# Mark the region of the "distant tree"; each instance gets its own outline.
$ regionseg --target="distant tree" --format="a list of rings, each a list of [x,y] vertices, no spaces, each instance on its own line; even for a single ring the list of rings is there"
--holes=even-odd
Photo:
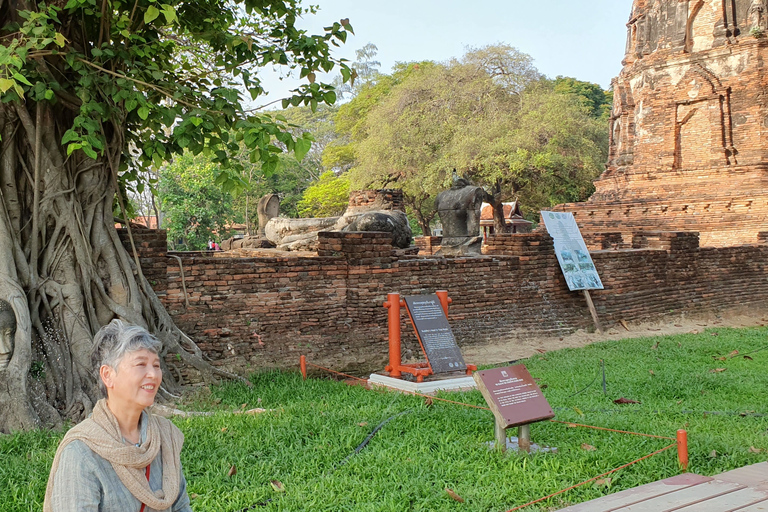
[[[418,68],[404,77],[374,104],[366,106],[368,111],[353,132],[356,163],[350,172],[353,187],[394,186],[402,188],[408,208],[417,218],[425,235],[434,216],[434,197],[451,185],[451,170],[455,169],[486,188],[486,200],[493,204],[496,230],[504,231],[502,201],[519,197],[529,212],[561,202],[585,199],[591,191],[591,181],[599,174],[607,157],[607,135],[603,123],[593,117],[578,95],[554,92],[552,83],[543,79],[516,50],[497,46],[455,61]],[[503,66],[477,65],[485,62],[508,63]],[[521,76],[513,76],[513,69],[520,69]],[[510,53],[508,60],[503,58],[504,50]]]
[[[597,84],[587,82],[568,77],[558,76],[554,81],[554,91],[558,93],[567,94],[573,94],[582,99],[584,105],[589,109],[589,113],[594,117],[606,120],[611,111],[613,100],[613,93],[610,91],[605,91]]]
[[[235,219],[231,195],[222,191],[213,179],[215,167],[211,160],[203,155],[196,156],[186,153],[161,169],[158,195],[163,207],[165,217],[162,228],[166,229],[170,248],[177,250],[205,250],[209,239],[219,241],[230,236],[227,228]]]
[[[345,99],[353,97],[359,93],[360,89],[374,83],[380,74],[379,70],[382,64],[374,58],[378,53],[378,47],[371,43],[369,43],[355,51],[355,61],[349,65],[353,72],[352,75],[353,80],[345,82],[342,76],[339,76],[334,83],[339,94],[339,98]]]
[[[350,169],[356,162],[356,144],[366,138],[366,124],[368,113],[386,98],[394,87],[413,73],[434,66],[433,62],[426,61],[421,63],[398,64],[391,75],[378,75],[376,81],[363,85],[352,100],[340,106],[334,120],[337,135],[337,139],[327,146],[323,154],[323,164],[326,169],[332,169],[342,172]]]
[[[492,45],[487,45],[479,48],[469,47],[465,49],[465,54],[461,59],[462,63],[480,68],[497,83],[503,87],[508,93],[519,96],[533,83],[544,78],[534,65],[532,57],[507,44],[500,43]]]
[[[306,189],[297,205],[298,212],[301,217],[332,217],[342,215],[348,206],[350,190],[349,179],[347,175],[338,176],[332,171],[327,171],[314,183]]]

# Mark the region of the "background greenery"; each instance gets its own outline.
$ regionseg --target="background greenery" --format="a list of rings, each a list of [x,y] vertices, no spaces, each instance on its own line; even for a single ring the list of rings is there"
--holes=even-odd
[[[398,64],[389,75],[379,71],[375,45],[369,44],[357,51],[357,61],[349,65],[357,77],[353,85],[339,78],[335,83],[340,100],[336,105],[294,106],[272,112],[297,140],[306,140],[311,132],[314,143],[302,159],[291,153],[280,154],[274,167],[265,173],[261,162],[251,163],[249,152],[243,147],[233,158],[240,172],[223,174],[213,165],[214,155],[196,157],[197,168],[210,168],[206,182],[185,191],[195,205],[210,204],[208,216],[223,225],[233,220],[246,224],[251,232],[256,224],[255,203],[264,195],[272,192],[281,196],[281,214],[290,217],[320,217],[340,215],[345,210],[350,189],[399,188],[405,192],[406,209],[416,233],[428,233],[436,220],[434,200],[438,193],[450,187],[453,169],[507,201],[520,199],[527,217],[536,220],[540,209],[564,202],[585,200],[593,191],[592,180],[599,175],[607,158],[608,138],[607,122],[613,94],[593,84],[566,77],[546,78],[537,71],[530,56],[504,44],[468,49],[464,56],[447,62],[415,62]],[[163,224],[172,234],[200,231],[201,236],[188,238],[177,249],[202,249],[199,240],[226,238],[215,229],[193,224],[190,216],[165,215]],[[170,207],[167,191],[175,186],[190,158],[186,156],[164,165],[159,175],[159,209]],[[142,201],[137,192],[134,196],[135,210],[152,216],[151,199]],[[209,197],[209,187],[224,183],[226,199]],[[198,211],[195,218],[206,216]]]

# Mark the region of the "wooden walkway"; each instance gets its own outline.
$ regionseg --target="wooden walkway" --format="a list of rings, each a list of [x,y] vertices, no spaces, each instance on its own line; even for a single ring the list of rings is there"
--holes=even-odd
[[[712,477],[706,477],[693,474],[685,474],[624,491],[588,502],[562,509],[558,512],[743,512],[768,512],[768,462],[765,462],[735,470]]]

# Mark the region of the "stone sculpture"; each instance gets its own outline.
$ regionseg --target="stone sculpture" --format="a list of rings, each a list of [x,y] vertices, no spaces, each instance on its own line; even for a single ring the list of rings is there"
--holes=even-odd
[[[393,234],[393,246],[402,249],[410,247],[412,234],[408,218],[403,212],[402,192],[398,190],[368,190],[351,192],[348,208],[341,217],[335,217],[311,219],[290,219],[281,217],[271,218],[265,227],[265,237],[280,250],[289,251],[313,251],[317,249],[318,233],[322,231],[369,232],[388,232]]]
[[[748,13],[748,16],[751,32],[763,32],[766,28],[766,9],[765,0],[752,0]]]
[[[391,211],[373,211],[360,214],[342,217],[336,225],[338,227],[340,224],[351,220],[349,224],[340,230],[347,232],[388,232],[393,234],[392,246],[402,249],[410,247],[412,237],[412,233],[407,216],[401,211],[393,210]]]
[[[5,369],[9,364],[13,354],[14,348],[14,341],[17,324],[15,314],[12,307],[7,301],[0,299],[0,370]]]
[[[269,194],[262,197],[258,202],[257,209],[259,228],[258,235],[261,237],[265,237],[265,228],[269,220],[279,216],[280,201],[278,195],[274,194]]]
[[[481,255],[482,238],[480,234],[480,225],[481,209],[485,193],[482,188],[471,185],[466,179],[454,177],[454,186],[450,189],[439,194],[436,199],[436,208],[443,227],[443,237],[440,250],[435,254],[447,256]]]
[[[318,234],[319,231],[332,230],[339,218],[335,217],[307,219],[308,218],[297,219],[277,217],[270,220],[265,227],[265,237],[276,246],[279,250],[292,251],[311,251],[316,250]]]
[[[340,217],[309,219],[291,219],[279,217],[270,220],[265,229],[267,239],[276,245],[279,250],[294,251],[312,251],[317,249],[318,232],[323,231],[338,231],[353,232],[358,231],[375,232],[389,232],[393,234],[393,247],[406,248],[410,246],[412,234],[407,217],[402,211],[393,210],[391,211],[374,211],[344,215]]]

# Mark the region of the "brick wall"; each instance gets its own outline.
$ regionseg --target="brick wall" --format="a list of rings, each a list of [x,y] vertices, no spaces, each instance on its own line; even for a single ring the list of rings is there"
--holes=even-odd
[[[440,249],[442,241],[442,237],[434,236],[422,236],[418,237],[414,237],[414,243],[419,249],[418,254],[423,256],[428,255],[432,255]]]
[[[351,191],[347,213],[359,213],[374,210],[394,210],[405,211],[403,192],[398,189],[379,189],[375,190],[371,190]]]
[[[168,263],[167,252],[167,235],[165,230],[155,230],[132,224],[131,229],[135,244],[140,257],[143,274],[157,293],[165,291],[167,284],[167,267]],[[133,254],[127,228],[117,229],[118,235],[126,250],[133,260]]]
[[[390,250],[372,259],[359,257],[362,245],[375,255],[377,244],[384,245],[383,235],[334,233],[321,235],[321,257],[230,258],[202,253],[182,256],[190,307],[185,306],[178,263],[168,260],[168,287],[160,295],[179,327],[191,336],[214,363],[245,373],[261,368],[291,368],[303,353],[316,363],[358,373],[382,369],[387,359],[387,312],[382,306],[388,293],[423,294],[446,288],[453,299],[450,318],[459,345],[514,341],[529,336],[559,336],[593,325],[583,295],[568,290],[557,263],[550,238],[544,233],[491,236],[483,256],[474,258],[409,257],[396,260]],[[723,248],[698,248],[696,233],[642,232],[629,240],[637,249],[593,251],[594,262],[607,289],[591,293],[602,321],[606,326],[622,321],[645,321],[665,316],[726,309],[733,306],[768,304],[767,245],[760,244]],[[405,357],[419,353],[412,329],[403,321]]]

